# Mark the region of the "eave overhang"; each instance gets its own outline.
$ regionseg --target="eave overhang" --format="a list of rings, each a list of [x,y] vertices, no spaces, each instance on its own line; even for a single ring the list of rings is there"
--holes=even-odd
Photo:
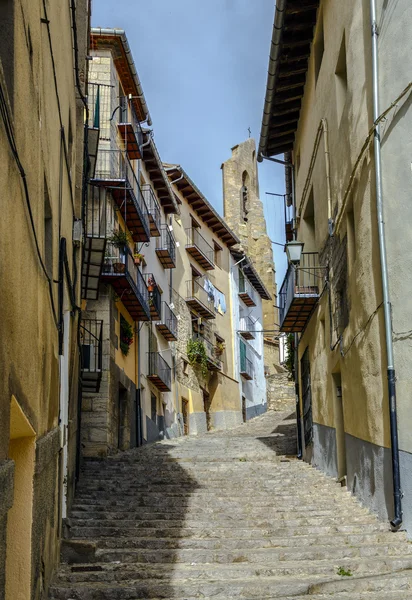
[[[277,0],[271,45],[266,92],[258,154],[259,157],[265,156],[269,157],[278,155],[292,150],[299,121],[301,105],[308,68],[308,64],[320,0]]]
[[[250,257],[240,248],[232,248],[231,253],[236,262],[241,262],[239,265],[250,282],[251,284],[258,293],[262,299],[267,300],[271,300],[271,296],[260,277],[254,266],[251,261]]]

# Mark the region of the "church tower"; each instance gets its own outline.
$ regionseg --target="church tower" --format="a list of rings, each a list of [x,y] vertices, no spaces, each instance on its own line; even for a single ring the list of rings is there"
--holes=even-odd
[[[274,262],[271,242],[267,232],[263,208],[259,195],[259,188],[255,140],[251,138],[232,148],[232,156],[222,164],[224,212],[225,221],[240,240],[242,247],[252,260],[255,267],[264,284],[271,295],[272,300],[263,300],[265,353],[265,363],[272,368],[272,364],[279,364],[278,345],[274,332],[278,329],[277,293]]]

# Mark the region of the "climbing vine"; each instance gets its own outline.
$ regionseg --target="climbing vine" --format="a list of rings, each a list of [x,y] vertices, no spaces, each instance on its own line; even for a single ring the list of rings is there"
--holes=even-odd
[[[196,339],[190,339],[187,344],[187,354],[189,363],[192,367],[199,364],[203,377],[206,377],[208,373],[208,365],[206,349],[204,344],[202,340]]]
[[[289,333],[286,337],[286,359],[284,365],[288,372],[291,379],[295,379],[295,357],[294,350],[295,352],[294,333]]]

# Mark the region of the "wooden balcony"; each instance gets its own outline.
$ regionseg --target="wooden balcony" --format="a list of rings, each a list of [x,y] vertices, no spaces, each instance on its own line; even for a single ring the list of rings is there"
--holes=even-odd
[[[252,380],[253,378],[253,365],[251,361],[247,356],[242,356],[241,354],[240,361],[240,374],[244,379],[248,380]]]
[[[157,329],[167,341],[176,341],[178,334],[178,322],[176,316],[168,304],[163,300],[161,315],[158,323],[155,324]]]
[[[148,242],[150,239],[150,228],[148,210],[146,205],[138,182],[132,166],[129,159],[123,150],[100,149],[98,153],[96,167],[94,176],[90,183],[95,186],[103,187],[109,190],[135,242]]]
[[[164,392],[171,391],[171,368],[163,358],[159,352],[148,352],[148,361],[149,365],[147,378],[161,391]]]
[[[117,125],[120,136],[122,140],[129,159],[134,160],[140,159],[143,157],[141,148],[143,143],[143,133],[138,119],[132,103],[128,101],[128,97],[122,97],[120,100],[120,105],[121,109],[120,114],[120,121]]]
[[[150,227],[150,235],[153,237],[159,237],[161,234],[161,216],[160,207],[152,188],[150,184],[144,184],[141,188],[144,200],[148,210],[149,221]]]
[[[318,253],[303,253],[301,259],[299,266],[289,265],[287,272],[279,293],[279,309],[280,331],[288,333],[298,333],[304,330],[318,302],[326,282],[326,269],[318,265]]]
[[[214,319],[216,315],[214,308],[214,298],[210,296],[201,284],[204,281],[190,280],[186,282],[187,289],[186,294],[186,304],[200,316],[206,319]]]
[[[86,319],[82,319],[80,326],[80,336],[82,352],[82,387],[84,392],[99,393],[102,376],[102,344],[103,320]]]
[[[84,259],[82,265],[82,299],[98,300],[100,279],[103,265],[106,247],[106,233],[107,227],[106,218],[107,214],[106,209],[106,197],[103,189],[89,185],[85,215],[85,230]]]
[[[222,371],[222,362],[219,357],[217,349],[215,345],[208,339],[198,334],[194,334],[192,339],[199,340],[204,344],[206,352],[207,360],[207,366],[209,371]]]
[[[214,250],[201,234],[198,228],[193,227],[186,229],[186,235],[187,239],[186,244],[186,250],[198,263],[204,270],[212,270],[215,268],[214,261]]]
[[[143,275],[146,285],[148,289],[149,297],[149,301],[151,320],[156,321],[161,318],[161,304],[162,306],[161,294],[157,285],[154,275],[151,273],[147,273]]]
[[[149,293],[144,279],[142,274],[134,263],[133,256],[128,248],[118,248],[110,243],[107,249],[101,280],[111,285],[134,321],[147,321],[151,320],[149,301]]]
[[[240,326],[239,333],[243,338],[248,340],[255,339],[255,335],[256,323],[250,316],[240,317]]]
[[[238,292],[239,297],[244,303],[247,307],[252,307],[256,306],[256,292],[250,282],[245,278],[241,278],[239,281],[239,294]]]
[[[176,243],[174,239],[173,235],[168,225],[165,224],[161,226],[161,235],[157,238],[156,243],[156,253],[162,265],[165,269],[176,268]]]

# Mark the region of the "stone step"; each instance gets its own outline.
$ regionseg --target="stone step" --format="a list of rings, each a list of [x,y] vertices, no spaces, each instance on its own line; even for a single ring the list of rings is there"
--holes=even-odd
[[[264,527],[260,528],[252,527],[212,527],[210,523],[204,528],[198,526],[190,527],[185,522],[182,526],[174,527],[165,527],[165,522],[159,523],[152,521],[149,526],[137,528],[139,537],[172,537],[176,538],[193,537],[201,538],[216,537],[240,539],[261,538],[282,538],[290,536],[298,536],[342,534],[361,534],[383,532],[387,532],[389,527],[385,524],[366,524],[362,523],[356,524],[317,526],[310,525],[294,527]],[[136,537],[136,530],[124,529],[116,527],[92,527],[88,525],[70,527],[70,538],[87,539],[116,536],[131,537]]]
[[[208,564],[197,564],[194,560],[190,563],[173,563],[169,564],[159,563],[95,563],[71,566],[65,565],[60,571],[57,578],[57,582],[74,583],[83,583],[138,582],[144,580],[151,580],[181,582],[209,581],[232,582],[236,580],[255,577],[262,580],[268,577],[287,578],[294,576],[304,577],[318,576],[322,575],[324,579],[331,579],[336,578],[342,580],[338,573],[340,567],[353,575],[345,579],[362,576],[380,575],[406,569],[412,569],[412,557],[348,558],[302,561],[274,561],[259,565],[251,564],[242,560],[241,555],[239,561],[231,564],[212,563]],[[317,585],[312,588],[317,593],[324,592],[324,587]],[[351,591],[346,587],[340,591]],[[355,590],[359,592],[359,588],[351,587]],[[329,583],[325,590],[330,590]]]
[[[405,538],[402,534],[383,533],[375,534],[351,534],[347,535],[334,533],[330,535],[318,535],[277,538],[266,537],[248,538],[244,537],[239,539],[233,538],[211,537],[191,537],[187,538],[173,537],[164,538],[158,537],[120,537],[110,538],[106,537],[89,541],[90,543],[101,549],[172,549],[177,550],[181,549],[232,550],[260,549],[269,548],[276,550],[294,548],[304,549],[319,546],[332,553],[335,546],[355,548],[372,547],[376,545],[399,546],[406,547]]]
[[[220,511],[216,511],[213,515],[206,515],[192,515],[192,519],[183,516],[175,520],[169,517],[174,515],[163,514],[160,518],[158,514],[151,515],[147,520],[125,519],[120,520],[99,518],[93,519],[86,515],[82,518],[70,518],[70,524],[75,527],[95,527],[114,528],[138,532],[139,528],[154,527],[181,528],[179,527],[207,529],[209,526],[226,528],[233,524],[247,528],[272,528],[277,527],[294,529],[309,526],[314,527],[341,526],[347,524],[347,516],[341,514],[328,517],[313,517],[309,516],[301,517],[290,517],[287,512],[285,519],[281,516],[272,517],[250,518],[240,519],[239,514],[229,514],[225,515]],[[369,524],[379,528],[379,524],[374,516],[365,514],[360,516],[352,516],[350,524]]]
[[[327,546],[314,546],[301,548],[297,547],[289,548],[263,548],[253,549],[241,548],[237,550],[220,550],[174,549],[159,549],[151,550],[144,548],[137,550],[120,548],[116,550],[100,549],[96,551],[95,558],[97,562],[148,563],[192,563],[205,564],[209,563],[230,564],[240,562],[265,566],[276,560],[280,563],[284,561],[314,561],[330,559],[331,548]],[[412,554],[412,545],[406,548],[404,544],[391,545],[375,543],[377,544],[353,547],[345,546],[333,546],[333,560],[359,558],[407,557]]]

